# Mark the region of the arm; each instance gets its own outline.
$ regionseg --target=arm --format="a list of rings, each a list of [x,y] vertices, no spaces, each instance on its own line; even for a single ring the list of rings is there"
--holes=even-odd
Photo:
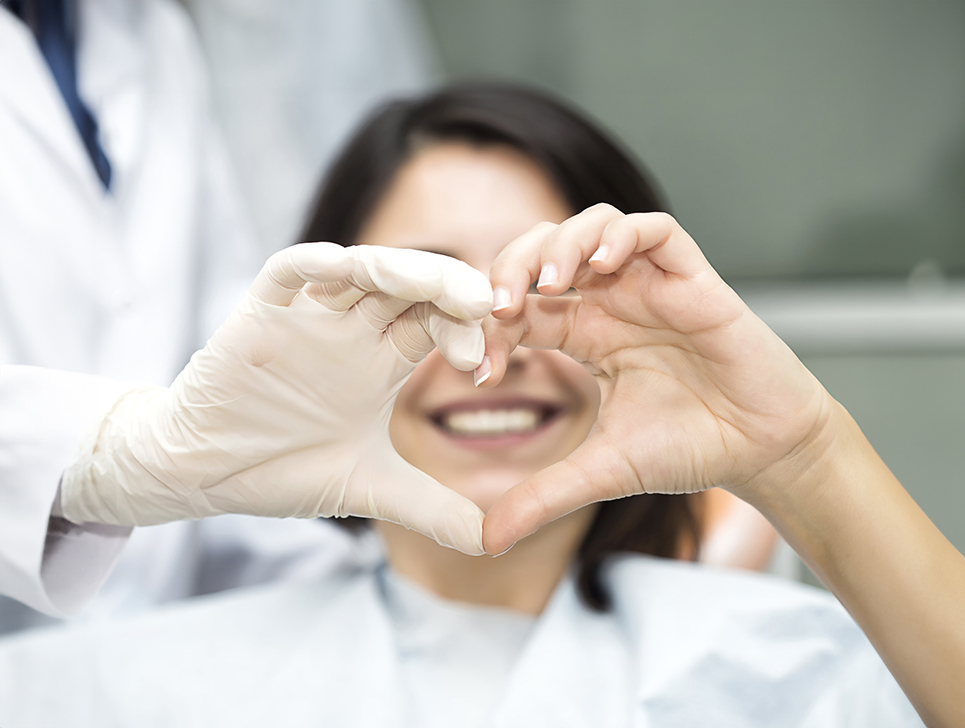
[[[851,418],[790,351],[715,273],[690,237],[667,214],[626,215],[601,204],[557,226],[541,225],[509,245],[494,264],[491,276],[498,300],[510,299],[487,325],[487,357],[476,377],[490,372],[482,386],[493,386],[503,377],[508,353],[516,345],[558,348],[581,362],[597,377],[602,393],[601,415],[593,432],[573,455],[516,486],[490,509],[484,527],[484,546],[497,554],[547,521],[588,503],[643,492],[688,493],[720,485],[762,511],[853,614],[924,719],[932,726],[965,725],[965,706],[959,690],[965,669],[965,560],[933,526],[883,464]],[[525,297],[526,287],[536,279],[543,297]],[[573,285],[581,296],[553,298]]]
[[[28,367],[4,367],[0,384],[3,411],[0,440],[0,590],[50,615],[68,615],[83,606],[106,579],[133,527],[228,513],[286,517],[350,514],[390,519],[466,551],[481,553],[482,514],[476,506],[406,463],[391,447],[387,423],[398,387],[436,344],[455,365],[469,370],[481,360],[483,343],[478,319],[489,310],[491,293],[484,276],[454,259],[421,252],[311,244],[292,247],[273,256],[234,313],[170,387],[118,383],[106,379]],[[51,518],[59,483],[63,518]]]
[[[932,523],[888,469],[845,409],[837,403],[824,431],[816,434],[813,447],[796,455],[791,462],[780,463],[740,491],[766,515],[859,624],[928,726],[956,726],[965,724],[965,702],[961,699],[965,668],[965,559]]]

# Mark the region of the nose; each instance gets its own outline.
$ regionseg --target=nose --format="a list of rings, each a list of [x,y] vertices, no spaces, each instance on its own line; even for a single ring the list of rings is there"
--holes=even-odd
[[[523,347],[517,347],[510,355],[507,365],[506,377],[520,372],[526,369],[536,354],[534,350]]]

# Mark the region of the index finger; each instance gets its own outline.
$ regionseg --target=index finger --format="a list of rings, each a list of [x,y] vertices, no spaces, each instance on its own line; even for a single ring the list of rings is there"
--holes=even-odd
[[[492,290],[486,276],[462,261],[446,256],[419,250],[363,245],[347,249],[356,262],[346,282],[366,292],[379,291],[405,301],[434,303],[441,310],[457,318],[467,320],[480,319],[492,310]]]
[[[497,318],[507,318],[517,315],[523,306],[522,293],[543,271],[551,270],[557,275],[554,282],[539,287],[542,292],[558,293],[573,285],[578,288],[588,279],[576,274],[587,269],[581,265],[588,262],[591,277],[595,274],[604,275],[614,273],[633,255],[646,254],[651,264],[668,274],[689,278],[712,270],[696,243],[671,215],[660,212],[624,214],[607,205],[600,204],[587,209],[556,226],[536,228],[508,244],[493,263],[490,276],[494,291],[504,290],[512,296],[512,301],[493,312]]]
[[[495,299],[501,303],[493,312],[494,317],[505,319],[517,315],[523,307],[525,291],[539,278],[538,289],[543,295],[557,295],[567,290],[579,265],[596,250],[602,232],[611,220],[623,217],[622,213],[611,205],[600,203],[588,208],[559,224],[540,223],[505,246],[491,266],[490,277]]]
[[[659,212],[635,213],[614,219],[608,224],[600,237],[600,242],[592,256],[586,259],[595,273],[603,274],[612,273],[622,266],[631,255],[645,253],[652,264],[665,272],[685,277],[691,277],[709,269],[710,265],[694,240],[670,214]]]

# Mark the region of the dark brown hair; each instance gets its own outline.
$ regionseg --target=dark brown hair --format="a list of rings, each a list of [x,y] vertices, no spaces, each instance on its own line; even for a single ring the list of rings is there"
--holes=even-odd
[[[350,139],[322,182],[299,240],[329,241],[351,246],[398,171],[415,152],[434,142],[456,140],[475,145],[499,144],[515,148],[539,163],[564,195],[574,213],[603,201],[625,212],[667,211],[667,207],[647,175],[599,129],[562,103],[530,89],[503,84],[475,82],[455,85],[421,98],[393,101],[376,110]],[[601,565],[608,556],[620,552],[634,552],[672,558],[685,551],[695,555],[699,541],[698,500],[686,495],[642,495],[603,503],[577,553],[577,580],[580,594],[589,607],[602,611],[608,609],[611,601],[601,578]],[[351,528],[362,527],[364,519],[344,519],[337,522]]]

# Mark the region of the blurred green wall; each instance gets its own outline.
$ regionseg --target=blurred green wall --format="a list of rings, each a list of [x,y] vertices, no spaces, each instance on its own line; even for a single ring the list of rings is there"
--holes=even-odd
[[[924,353],[896,355],[804,355],[803,361],[835,398],[845,405],[890,468],[932,520],[961,551],[965,554],[965,354],[942,354]]]
[[[666,191],[677,216],[726,278],[906,275],[922,260],[938,260],[946,273],[965,275],[965,4],[959,1],[745,0],[422,0],[449,77],[491,76],[529,81],[573,100],[620,136],[654,172]]]

